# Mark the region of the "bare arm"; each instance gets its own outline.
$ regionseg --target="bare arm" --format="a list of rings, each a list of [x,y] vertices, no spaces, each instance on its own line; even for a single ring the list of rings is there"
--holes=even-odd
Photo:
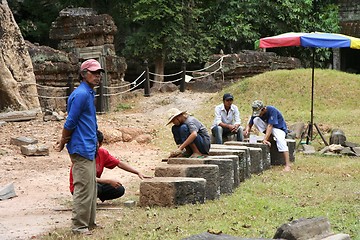
[[[66,143],[70,141],[72,133],[72,130],[68,130],[64,128],[63,128],[62,132],[62,136],[61,137],[56,143],[54,147],[55,150],[59,152],[62,151]]]
[[[252,124],[248,124],[245,129],[244,132],[244,136],[248,137],[246,136],[248,136],[253,125]]]
[[[179,149],[182,150],[192,143],[196,138],[197,136],[197,132],[195,131],[193,131],[185,141],[180,145]]]
[[[144,175],[136,169],[130,165],[122,161],[120,161],[118,165],[118,167],[128,172],[138,175],[139,178],[143,180],[145,178],[152,178],[149,176]]]
[[[267,129],[266,127],[266,132],[264,138],[263,143],[269,145],[270,147],[271,143],[269,141],[269,139],[273,129],[273,125],[272,124],[268,124]]]

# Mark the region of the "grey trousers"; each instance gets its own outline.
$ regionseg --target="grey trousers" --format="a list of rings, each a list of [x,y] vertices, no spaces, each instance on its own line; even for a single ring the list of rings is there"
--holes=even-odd
[[[74,186],[73,200],[72,219],[72,231],[75,233],[80,233],[86,231],[95,226],[96,208],[97,191],[96,178],[96,169],[95,160],[90,160],[83,157],[77,154],[70,154],[70,157],[73,164],[72,170],[73,174]]]

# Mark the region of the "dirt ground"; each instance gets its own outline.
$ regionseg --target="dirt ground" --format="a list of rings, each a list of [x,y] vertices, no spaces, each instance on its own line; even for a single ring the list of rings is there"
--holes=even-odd
[[[52,147],[60,136],[64,121],[52,121],[44,122],[40,116],[37,120],[18,122],[9,122],[0,127],[1,136],[0,143],[0,188],[12,182],[17,196],[11,199],[0,201],[0,239],[4,240],[13,239],[33,239],[42,234],[57,228],[71,226],[71,211],[54,211],[58,209],[71,208],[72,197],[68,189],[68,179],[70,162],[66,148],[61,152],[54,151]],[[133,99],[137,107],[128,113],[120,112],[102,115],[98,116],[99,129],[105,128],[110,129],[122,126],[139,128],[146,132],[151,132],[158,126],[164,126],[166,111],[172,107],[194,111],[211,97],[214,93],[196,93],[188,91],[184,93],[177,92],[171,93],[158,93],[146,98],[141,96]],[[114,155],[127,162],[147,175],[153,176],[154,169],[168,153],[162,151],[150,143],[146,144],[141,144],[134,142],[112,142],[104,146]],[[9,144],[11,137],[29,137],[39,140],[38,144],[43,144],[49,146],[50,150],[49,156],[27,157],[21,154],[20,147]],[[121,179],[121,181],[126,188],[126,193],[123,199],[137,199],[140,180],[136,175],[117,169],[105,171],[102,177]],[[117,201],[114,205],[110,202],[111,207],[121,207]],[[98,206],[103,205],[98,200]]]

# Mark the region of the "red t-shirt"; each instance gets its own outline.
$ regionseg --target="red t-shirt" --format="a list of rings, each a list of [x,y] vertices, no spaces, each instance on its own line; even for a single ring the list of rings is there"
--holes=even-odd
[[[99,178],[100,178],[102,173],[104,169],[104,167],[109,169],[113,169],[114,168],[119,164],[120,160],[116,158],[109,154],[109,153],[106,149],[102,148],[99,148],[98,151],[96,158],[96,177]],[[70,187],[70,192],[73,192],[74,190],[73,179],[72,170],[72,166],[70,169],[70,174],[69,181],[70,179],[70,184],[69,189]]]

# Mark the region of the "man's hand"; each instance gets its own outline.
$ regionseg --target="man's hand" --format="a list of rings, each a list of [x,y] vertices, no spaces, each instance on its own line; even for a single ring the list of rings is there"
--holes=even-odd
[[[266,141],[264,138],[263,143],[269,146],[270,147],[271,147],[271,143],[267,140]]]
[[[59,140],[58,140],[54,146],[55,151],[61,152],[63,149],[66,143],[69,142],[69,141],[71,137],[70,136],[66,138],[63,137]]]
[[[183,151],[179,149],[175,149],[177,150],[170,152],[169,158],[177,157],[181,155]]]
[[[250,129],[248,128],[247,127],[244,131],[244,137],[248,137],[250,133]]]
[[[139,173],[137,174],[141,180],[145,179],[149,179],[153,178],[153,177],[145,175],[141,174],[143,173]]]
[[[241,126],[238,124],[234,124],[236,125],[231,125],[231,129],[230,129],[232,133],[235,133],[239,130],[237,129]]]
[[[118,181],[114,180],[106,180],[108,181],[108,185],[109,183],[112,187],[117,188],[123,185]]]

